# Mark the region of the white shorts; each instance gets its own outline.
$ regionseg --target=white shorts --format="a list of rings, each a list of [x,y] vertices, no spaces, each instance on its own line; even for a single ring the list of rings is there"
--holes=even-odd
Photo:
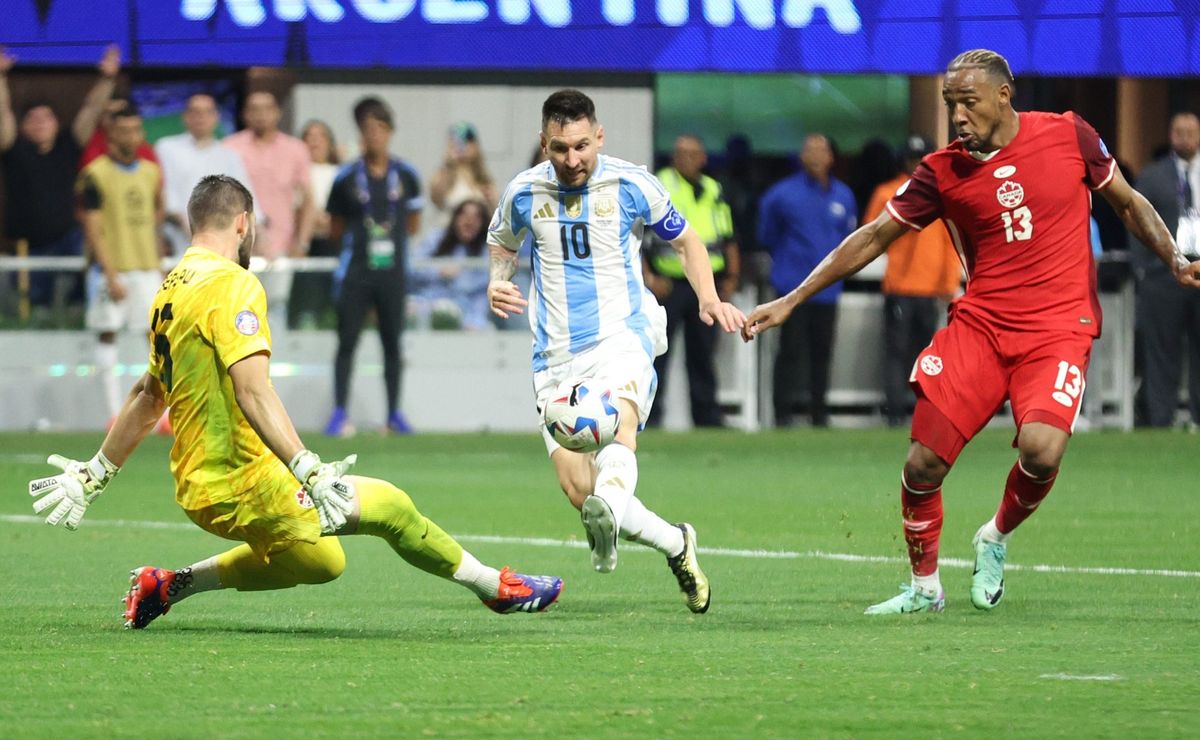
[[[601,379],[615,391],[617,397],[631,401],[638,409],[640,431],[648,418],[657,392],[657,377],[654,365],[654,357],[666,351],[665,321],[659,322],[655,311],[651,316],[652,326],[645,338],[632,331],[623,332],[604,339],[565,362],[534,373],[533,380],[539,414],[556,387],[565,380],[576,377]],[[539,425],[549,456],[561,447],[543,425]]]
[[[157,269],[119,272],[119,278],[126,289],[126,296],[120,301],[114,300],[109,293],[107,283],[100,268],[94,265],[89,271],[87,282],[88,304],[85,317],[85,324],[88,329],[101,332],[116,332],[126,329],[145,334],[149,331],[150,312],[156,295],[163,280],[163,273]]]

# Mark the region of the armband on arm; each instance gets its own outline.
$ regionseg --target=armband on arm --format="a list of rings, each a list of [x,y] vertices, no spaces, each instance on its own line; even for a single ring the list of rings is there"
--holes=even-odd
[[[687,223],[672,205],[663,218],[651,226],[655,233],[661,238],[667,241],[673,241],[679,237],[684,232],[687,227]]]

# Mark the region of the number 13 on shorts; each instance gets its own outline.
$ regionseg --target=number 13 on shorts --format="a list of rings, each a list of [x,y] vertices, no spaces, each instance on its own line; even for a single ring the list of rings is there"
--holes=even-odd
[[[1085,384],[1082,373],[1079,367],[1064,360],[1059,362],[1057,374],[1054,384],[1054,390],[1051,394],[1055,401],[1069,408],[1073,407],[1081,395]]]

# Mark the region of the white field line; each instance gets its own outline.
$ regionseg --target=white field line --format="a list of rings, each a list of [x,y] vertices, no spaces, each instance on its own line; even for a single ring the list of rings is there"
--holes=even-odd
[[[1047,673],[1039,676],[1038,678],[1067,681],[1083,681],[1110,682],[1123,680],[1122,676],[1115,674],[1089,675],[1081,675],[1062,673]]]
[[[890,556],[876,556],[828,552],[819,550],[801,551],[699,547],[699,552],[708,555],[754,559],[807,559],[862,563],[907,564],[907,559]],[[1200,578],[1200,571],[1106,567],[1081,567],[1043,564],[1023,565],[1009,563],[1005,570],[1045,573],[1069,574]],[[516,545],[581,549],[588,548],[584,541],[547,538],[465,534],[453,536],[460,541],[467,543]],[[202,531],[193,524],[181,522],[161,522],[141,520],[120,520],[88,519],[82,525],[85,529],[89,526],[182,531]],[[0,515],[0,522],[18,524],[44,524],[44,518],[32,515]],[[939,558],[939,565],[953,568],[970,569],[975,565],[972,561],[956,558]]]

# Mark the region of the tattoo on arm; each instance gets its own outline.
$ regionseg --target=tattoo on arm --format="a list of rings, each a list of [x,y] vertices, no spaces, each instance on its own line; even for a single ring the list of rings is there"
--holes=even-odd
[[[493,245],[489,246],[490,254],[490,281],[509,281],[516,272],[518,263],[518,254],[503,247]]]
[[[1135,191],[1131,191],[1131,196],[1126,206],[1120,213],[1125,224],[1135,237],[1163,260],[1172,270],[1188,264],[1188,260],[1181,253],[1161,217],[1145,197]]]

